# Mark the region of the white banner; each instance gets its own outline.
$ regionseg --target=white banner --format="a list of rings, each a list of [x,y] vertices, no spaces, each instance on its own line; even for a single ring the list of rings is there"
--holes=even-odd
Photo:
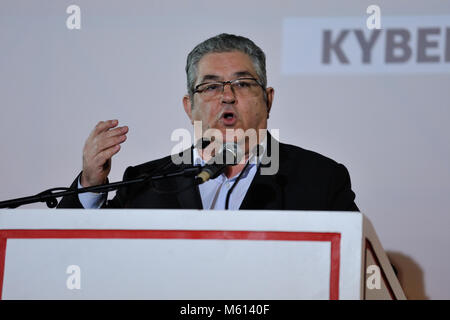
[[[381,18],[381,28],[369,30],[366,24],[368,17],[363,15],[359,17],[346,17],[332,18],[328,17],[308,18],[284,18],[283,27],[282,70],[284,75],[327,73],[445,73],[450,72],[450,16],[390,16]]]

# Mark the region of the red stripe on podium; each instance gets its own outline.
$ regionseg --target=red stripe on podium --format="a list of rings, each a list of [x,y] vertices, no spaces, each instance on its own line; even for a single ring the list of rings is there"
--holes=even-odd
[[[54,229],[32,230],[4,230],[0,231],[0,300],[2,295],[6,249],[6,243],[7,239],[188,239],[241,240],[266,241],[264,240],[295,241],[319,241],[331,243],[330,268],[330,299],[335,300],[339,299],[339,281],[340,259],[340,243],[341,237],[340,233],[293,232],[279,231],[247,231],[225,230],[85,230],[68,230]]]
[[[3,286],[4,272],[5,262],[6,250],[6,246],[7,240],[3,232],[0,232],[0,299],[2,299],[2,292]]]

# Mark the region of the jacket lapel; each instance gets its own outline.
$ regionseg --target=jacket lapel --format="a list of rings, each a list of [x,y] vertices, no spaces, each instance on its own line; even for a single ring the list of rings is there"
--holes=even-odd
[[[254,209],[283,210],[283,190],[277,182],[277,176],[275,175],[270,176],[266,175],[261,175],[258,168],[258,171],[254,178],[240,207],[243,210]]]
[[[261,163],[253,180],[239,209],[257,209],[282,210],[284,206],[284,187],[286,184],[287,178],[281,171],[282,166],[281,159],[283,158],[281,154],[279,154],[279,142],[272,137],[268,131],[267,134],[267,144],[266,149],[263,155]],[[272,175],[261,174],[261,168],[265,166],[271,166],[273,161],[279,161],[279,169],[277,173]],[[275,153],[274,148],[278,148]]]
[[[200,194],[199,189],[197,185],[194,186],[194,177],[189,177],[180,176],[175,178],[176,182],[177,188],[185,190],[177,193],[176,196],[180,206],[180,208],[187,209],[201,209],[203,208]]]
[[[190,176],[176,176],[175,179],[175,184],[177,189],[184,190],[177,193],[176,196],[180,206],[180,208],[187,209],[203,209],[201,197],[198,185],[194,185],[194,177]],[[190,152],[190,156],[191,162],[189,163],[193,163],[193,156],[192,152],[194,147],[189,148],[191,149],[187,149],[182,153]],[[187,165],[183,164],[178,167],[181,168],[189,166],[191,165]]]

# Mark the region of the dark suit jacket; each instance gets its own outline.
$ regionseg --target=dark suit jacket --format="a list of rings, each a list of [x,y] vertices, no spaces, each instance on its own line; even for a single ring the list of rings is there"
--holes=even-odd
[[[354,201],[355,195],[351,188],[351,184],[349,174],[345,166],[317,153],[294,146],[280,143],[268,135],[273,143],[279,143],[279,171],[273,175],[261,175],[261,167],[259,167],[255,176],[240,207],[242,209],[291,210],[320,210],[359,211]],[[152,183],[143,183],[119,189],[114,198],[106,203],[103,207],[112,208],[147,208],[202,209],[202,202],[198,186],[193,186],[194,177],[179,176]],[[154,174],[178,170],[185,165],[174,165],[170,156],[152,161],[126,169],[123,179],[128,180],[144,174]],[[83,208],[77,196],[64,196],[57,208]],[[70,188],[77,188],[77,178]],[[176,193],[168,193],[172,190],[182,190]],[[268,144],[268,155],[272,144]],[[192,148],[187,151],[192,152]]]

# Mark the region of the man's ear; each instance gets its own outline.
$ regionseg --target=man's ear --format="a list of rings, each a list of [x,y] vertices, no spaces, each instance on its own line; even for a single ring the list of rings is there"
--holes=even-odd
[[[192,113],[192,105],[190,97],[187,93],[183,98],[183,103],[184,109],[186,113],[191,121],[192,125],[193,124]]]
[[[267,89],[266,87],[267,103],[267,118],[268,120],[269,116],[273,101],[274,97],[274,89],[272,87],[268,87]]]

